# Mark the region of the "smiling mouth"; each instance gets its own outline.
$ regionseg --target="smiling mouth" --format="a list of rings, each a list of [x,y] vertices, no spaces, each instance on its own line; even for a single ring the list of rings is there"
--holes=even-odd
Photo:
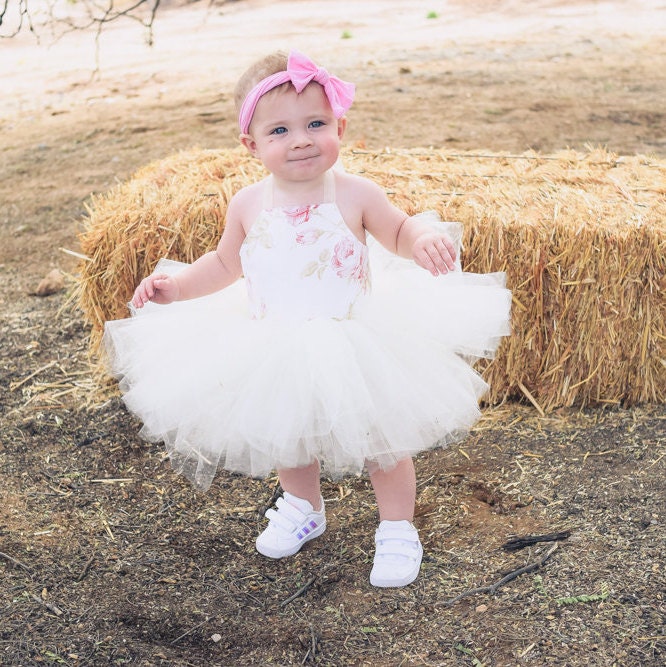
[[[297,162],[306,161],[319,157],[319,155],[310,155],[305,157],[293,158],[289,161],[291,162]]]

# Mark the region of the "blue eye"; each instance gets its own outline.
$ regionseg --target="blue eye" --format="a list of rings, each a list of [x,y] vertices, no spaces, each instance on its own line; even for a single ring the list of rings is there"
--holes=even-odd
[[[322,121],[318,120],[314,121],[312,121],[309,125],[310,128],[317,128],[322,127],[326,124]]]
[[[280,135],[286,133],[287,131],[288,130],[284,127],[280,126],[272,130],[271,133],[272,134]]]

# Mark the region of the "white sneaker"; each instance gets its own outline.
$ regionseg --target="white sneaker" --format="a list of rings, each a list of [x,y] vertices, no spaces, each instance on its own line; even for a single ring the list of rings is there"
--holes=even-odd
[[[377,587],[401,587],[410,584],[417,578],[420,568],[423,551],[416,528],[408,520],[394,521],[383,520],[375,533],[376,550],[373,567],[370,576],[370,583]]]
[[[276,502],[277,509],[270,508],[265,514],[269,521],[268,527],[256,538],[256,548],[258,552],[267,557],[276,559],[293,555],[298,552],[305,543],[320,535],[325,531],[326,525],[324,502],[321,497],[321,511],[315,511],[309,501],[297,497],[286,492]]]

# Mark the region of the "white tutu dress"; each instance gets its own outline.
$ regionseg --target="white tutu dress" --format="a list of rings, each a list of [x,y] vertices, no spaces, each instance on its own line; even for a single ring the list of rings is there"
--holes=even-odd
[[[501,337],[509,333],[510,292],[504,288],[504,274],[464,274],[458,261],[456,271],[436,278],[410,261],[394,257],[370,238],[370,247],[358,240],[343,220],[335,201],[333,174],[329,175],[323,203],[296,209],[272,208],[272,180],[267,178],[265,207],[240,248],[244,279],[214,295],[168,305],[148,304],[129,318],[106,323],[105,340],[111,371],[118,377],[127,407],[143,421],[142,436],[151,441],[163,441],[174,466],[201,489],[208,489],[218,467],[260,478],[278,467],[305,467],[317,457],[330,477],[361,471],[368,460],[388,470],[400,459],[463,437],[480,416],[478,401],[488,387],[469,362],[475,357],[493,355]],[[460,249],[461,225],[436,222],[452,240]],[[175,273],[186,265],[162,259],[155,270]]]

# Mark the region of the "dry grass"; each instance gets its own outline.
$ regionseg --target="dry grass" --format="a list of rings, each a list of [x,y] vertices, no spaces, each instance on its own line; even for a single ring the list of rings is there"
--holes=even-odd
[[[492,388],[491,404],[510,397],[525,397],[543,413],[562,406],[578,405],[658,403],[666,401],[666,304],[662,294],[666,283],[666,162],[640,156],[620,158],[602,150],[580,153],[568,151],[552,155],[465,154],[423,149],[376,152],[349,149],[342,157],[347,169],[381,183],[396,204],[410,213],[433,209],[444,219],[464,222],[464,267],[473,272],[505,271],[514,297],[513,335],[501,345],[497,359],[484,365],[483,371]],[[91,349],[95,360],[105,320],[127,316],[126,304],[140,278],[149,273],[162,256],[189,262],[214,246],[223,228],[226,205],[235,191],[262,176],[261,166],[241,149],[184,152],[144,167],[131,180],[93,202],[80,243],[88,261],[83,262],[76,297],[92,330]]]

